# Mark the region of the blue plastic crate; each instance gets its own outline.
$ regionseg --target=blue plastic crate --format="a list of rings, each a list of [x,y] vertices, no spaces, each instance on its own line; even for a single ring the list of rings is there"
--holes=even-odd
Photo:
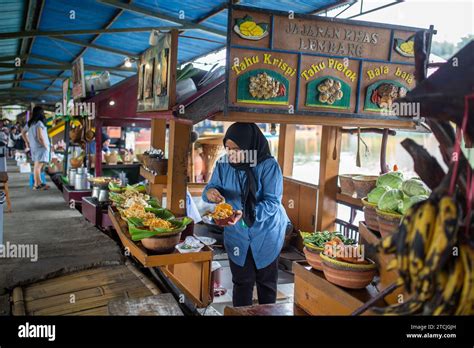
[[[31,172],[29,180],[29,184],[30,188],[33,188],[34,182],[34,174],[32,173]],[[44,172],[42,172],[40,176],[41,180],[42,183],[46,184],[46,177]]]

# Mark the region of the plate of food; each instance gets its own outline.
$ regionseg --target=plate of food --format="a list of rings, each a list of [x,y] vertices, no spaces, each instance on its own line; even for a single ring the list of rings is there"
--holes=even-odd
[[[218,204],[217,204],[213,212],[209,214],[208,214],[212,219],[216,225],[221,226],[225,226],[235,221],[235,220],[239,214],[239,212],[233,209],[233,208],[230,204],[223,202]]]
[[[197,236],[195,237],[205,245],[210,246],[216,243],[218,241],[214,238],[201,236]]]
[[[196,238],[191,236],[187,236],[184,242],[177,244],[175,248],[181,253],[185,253],[198,252],[204,247],[204,244],[200,242],[201,241]]]

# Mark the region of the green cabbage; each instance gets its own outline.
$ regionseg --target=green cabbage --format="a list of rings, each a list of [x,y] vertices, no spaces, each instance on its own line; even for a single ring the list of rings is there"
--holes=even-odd
[[[404,193],[409,196],[417,196],[428,195],[430,194],[430,190],[420,179],[414,178],[409,179],[403,182],[401,188]]]
[[[402,191],[398,189],[390,189],[381,196],[378,203],[378,209],[382,210],[382,211],[398,213],[399,212],[399,208],[403,203],[404,196]]]
[[[367,196],[367,199],[369,203],[372,203],[377,204],[383,194],[391,189],[389,186],[381,185],[383,186],[378,186],[373,189]]]
[[[393,189],[400,189],[403,182],[403,173],[399,172],[389,172],[378,177],[376,184],[376,186],[388,186]]]
[[[399,208],[399,212],[404,215],[411,206],[417,203],[425,200],[429,198],[428,197],[427,195],[420,195],[416,196],[413,196],[409,197],[405,196],[402,203]]]

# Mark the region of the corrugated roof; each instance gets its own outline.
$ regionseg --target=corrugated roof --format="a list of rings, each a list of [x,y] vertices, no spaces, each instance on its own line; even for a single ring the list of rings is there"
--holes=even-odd
[[[187,30],[179,40],[178,55],[179,64],[217,50],[225,46],[226,40],[225,35],[216,35],[215,30],[225,34],[227,27],[227,11],[225,7],[227,0],[183,0],[179,1],[163,0],[143,0],[127,1],[105,0],[45,0],[36,2],[43,6],[38,23],[38,31],[62,31],[111,28],[115,29],[149,27],[180,26],[168,20],[183,20],[207,27],[211,32],[200,30]],[[71,63],[79,54],[83,56],[85,65],[112,67],[120,67],[128,55],[138,55],[149,48],[149,31],[139,32],[105,33],[100,34],[68,35],[63,38],[41,36],[34,39],[26,64],[44,64]],[[241,0],[240,5],[287,11],[291,10],[297,13],[312,13],[322,8],[339,5],[348,0],[282,0],[278,1],[256,0]],[[37,70],[28,70],[23,73],[23,81],[19,84],[20,88],[42,91],[53,91],[61,88],[61,82],[64,77],[70,76],[70,70],[46,69],[42,68]],[[14,0],[0,0],[0,33],[24,31],[27,2]],[[1,39],[0,44],[0,58],[19,54],[22,39]],[[133,72],[111,72],[111,82],[114,84],[133,74]],[[51,102],[59,99],[58,95],[41,94],[39,98]],[[14,80],[15,74],[0,75],[0,80]],[[90,48],[83,46],[90,43],[106,49]],[[12,88],[13,84],[0,84],[1,89]],[[54,79],[37,80],[47,76],[58,77]],[[106,51],[108,47],[121,53]],[[0,68],[0,73],[11,69]]]
[[[0,15],[0,33],[12,32],[21,30],[24,24],[25,10],[25,6],[24,1],[12,0],[4,0],[0,2],[1,6]],[[0,56],[9,56],[16,55],[19,49],[19,40],[13,39],[9,39],[5,40],[0,40]],[[7,75],[0,75],[0,82],[3,80],[12,80],[15,78],[15,74],[9,74]],[[12,88],[13,84],[9,83],[7,84],[0,84],[0,90]],[[8,68],[0,68],[0,73],[10,71],[12,70]]]

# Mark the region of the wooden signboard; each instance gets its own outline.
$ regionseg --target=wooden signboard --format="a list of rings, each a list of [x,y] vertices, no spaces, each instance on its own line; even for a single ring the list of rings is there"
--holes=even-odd
[[[414,116],[414,114],[401,115],[394,110],[394,101],[415,87],[414,33],[422,29],[432,34],[434,30],[338,19],[309,15],[290,15],[285,12],[270,11],[234,5],[230,10],[228,30],[227,81],[225,112],[287,114],[289,118],[294,115],[373,119],[375,124],[377,120],[400,120],[400,116]]]
[[[79,58],[73,62],[72,69],[72,94],[74,101],[86,97],[85,84],[84,69],[83,58]]]
[[[175,81],[178,37],[177,39],[177,31],[174,30],[169,33],[161,34],[156,45],[150,48],[141,55],[138,68],[137,112],[142,112],[166,110],[175,103],[175,90],[176,88]]]

